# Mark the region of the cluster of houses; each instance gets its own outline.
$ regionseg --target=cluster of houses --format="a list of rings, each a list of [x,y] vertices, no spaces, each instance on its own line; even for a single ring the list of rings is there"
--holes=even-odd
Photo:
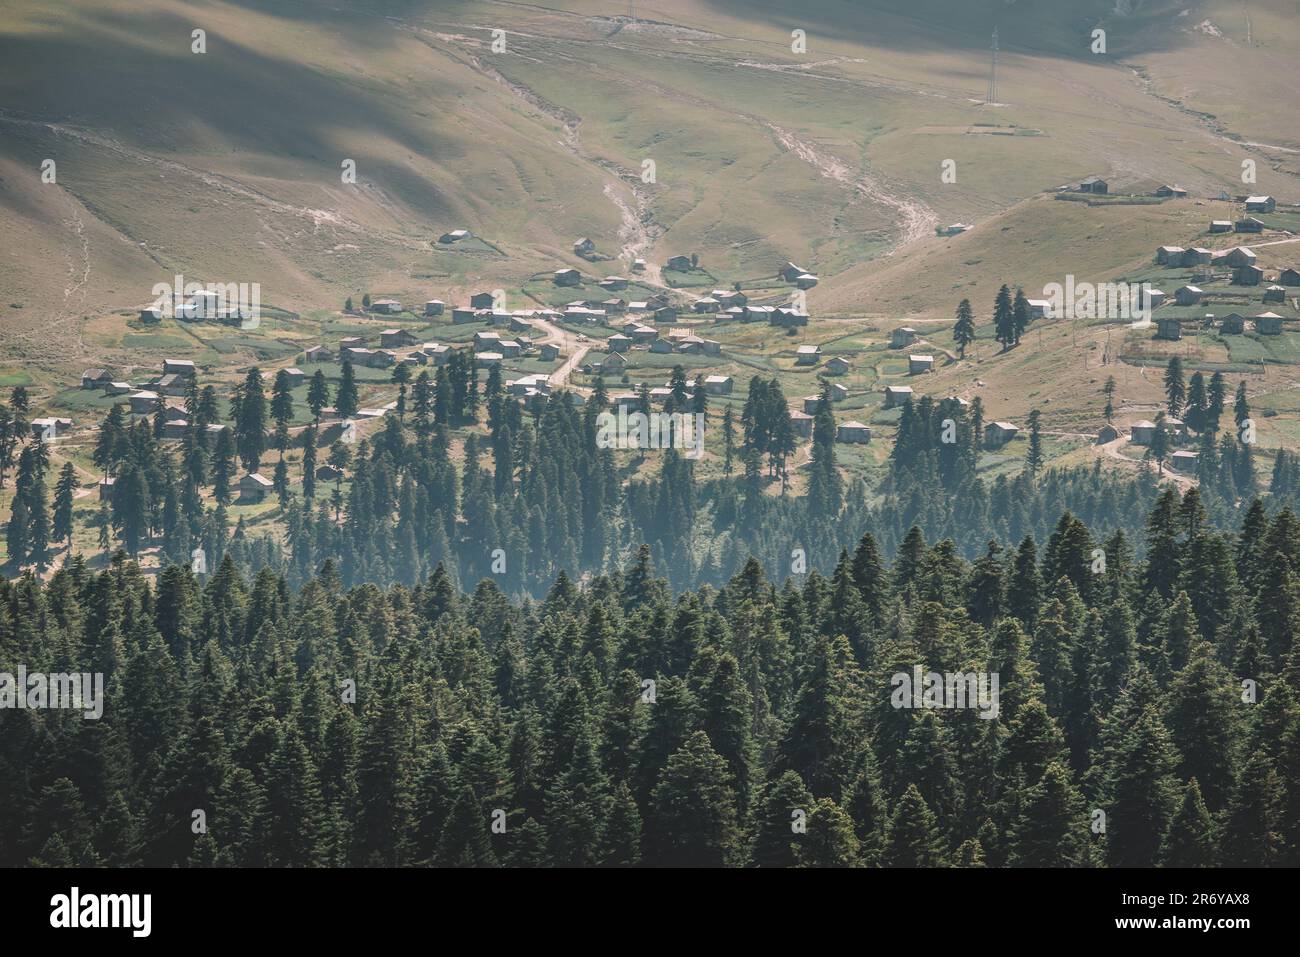
[[[1156,248],[1156,263],[1173,268],[1195,267],[1197,281],[1207,281],[1216,277],[1216,266],[1223,276],[1230,275],[1234,284],[1249,286],[1261,285],[1266,279],[1265,270],[1259,266],[1257,254],[1249,247],[1241,246],[1223,250],[1212,250],[1201,247],[1184,248],[1180,246],[1167,245]],[[1189,286],[1190,292],[1174,295],[1181,305],[1195,304],[1198,291],[1195,286]],[[1285,285],[1296,284],[1296,270],[1288,268],[1281,271],[1278,279]],[[1154,290],[1162,296],[1162,292]]]
[[[161,437],[165,440],[181,440],[188,430],[187,413],[182,402],[176,401],[185,397],[197,373],[196,365],[191,360],[167,358],[163,362],[162,372],[145,381],[139,389],[128,382],[115,379],[110,369],[98,368],[83,370],[80,387],[86,390],[99,390],[109,397],[125,397],[131,415],[152,416],[161,409],[164,417]],[[306,379],[300,370],[291,368],[288,372],[298,385]],[[216,434],[228,427],[216,423],[207,425],[209,433]],[[54,420],[61,431],[64,423],[70,428],[70,420]]]
[[[1227,314],[1216,320],[1214,315],[1208,314],[1202,322],[1203,326],[1213,328],[1216,324],[1221,334],[1244,334],[1247,319],[1236,312]],[[1268,310],[1250,318],[1256,332],[1261,335],[1280,335],[1283,331],[1284,317]],[[1170,317],[1157,319],[1157,330],[1154,338],[1178,342],[1182,336],[1182,324],[1179,319]]]
[[[590,372],[597,368],[602,375],[622,374],[629,365],[628,352],[644,347],[650,353],[661,354],[702,355],[721,356],[723,347],[719,341],[699,336],[689,327],[681,326],[671,327],[664,336],[657,328],[641,324],[638,320],[631,320],[620,327],[621,331],[609,337],[606,341],[608,352],[598,363],[584,367],[584,371]]]
[[[1130,442],[1136,445],[1151,446],[1156,430],[1159,426],[1148,420],[1141,420],[1130,425]],[[1171,443],[1178,444],[1186,442],[1190,435],[1184,421],[1175,417],[1165,417],[1161,423]],[[1170,457],[1171,468],[1184,474],[1195,471],[1198,453],[1190,450],[1175,450]],[[1118,431],[1108,425],[1098,439],[1118,437]]]

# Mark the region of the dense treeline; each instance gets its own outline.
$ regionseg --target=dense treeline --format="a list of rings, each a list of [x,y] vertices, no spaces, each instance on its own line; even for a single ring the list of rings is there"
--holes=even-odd
[[[1108,866],[1300,864],[1300,520],[1251,505],[1235,535],[1212,530],[1196,491],[1167,491],[1153,504],[1140,539],[1145,561],[1122,531],[1102,539],[1067,512],[1045,539],[993,545],[969,563],[951,539],[928,545],[918,528],[906,533],[890,566],[869,534],[839,556],[831,571],[771,582],[754,560],[725,582],[674,596],[643,546],[628,566],[578,586],[561,572],[542,600],[512,603],[491,578],[461,595],[441,567],[413,587],[346,586],[331,558],[297,590],[269,568],[245,579],[229,554],[204,582],[184,566],[167,567],[154,585],[123,552],[99,575],[75,558],[44,583],[30,575],[0,585],[0,670],[99,671],[107,676],[108,706],[98,722],[68,711],[0,711],[0,863],[150,865],[462,865],[631,864]],[[914,668],[999,675],[999,713],[893,707],[890,676]]]
[[[987,541],[1045,540],[1064,511],[1075,514],[1102,537],[1120,531],[1140,546],[1145,517],[1160,493],[1154,469],[1136,475],[1097,466],[1044,471],[1037,415],[1032,417],[1024,471],[988,478],[978,467],[984,427],[982,405],[923,397],[904,406],[884,482],[871,486],[836,467],[835,423],[826,394],[815,418],[806,462],[792,429],[778,381],[754,377],[741,413],[710,411],[702,389],[688,392],[683,369],[673,369],[669,410],[705,412],[711,448],[722,459],[723,477],[697,478],[695,461],[673,449],[649,451],[653,468],[629,478],[627,454],[598,447],[596,417],[610,402],[602,383],[581,410],[562,392],[525,408],[506,393],[495,369],[480,390],[472,364],[457,358],[433,374],[397,367],[398,402],[379,430],[357,443],[344,442],[343,424],[320,420],[332,390],[319,372],[307,389],[312,424],[293,431],[294,400],[283,371],[267,386],[253,368],[230,399],[229,429],[215,430],[221,405],[212,387],[193,384],[186,402],[187,427],[181,443],[163,442],[166,413],[133,421],[115,405],[97,433],[93,462],[115,484],[93,519],[105,555],[120,546],[133,556],[157,546],[166,562],[185,563],[199,547],[211,569],[229,552],[241,567],[273,569],[297,589],[331,558],[344,584],[415,585],[441,563],[456,586],[490,575],[508,595],[540,597],[563,568],[578,578],[607,573],[629,561],[643,542],[674,591],[724,583],[754,555],[769,577],[784,578],[800,563],[827,573],[864,530],[875,537],[885,558],[893,558],[914,525],[931,540],[950,539],[968,560],[981,554]],[[72,534],[77,475],[68,463],[53,477],[48,446],[25,435],[26,396],[17,392],[8,407],[0,403],[0,488],[14,464],[15,496],[6,531],[10,570],[49,567]],[[1204,507],[1214,527],[1232,528],[1255,491],[1251,448],[1226,431],[1219,446],[1209,429],[1201,460]],[[251,531],[228,516],[242,470],[269,468],[281,507]],[[1271,490],[1277,505],[1297,502],[1295,470],[1284,453]],[[356,413],[356,385],[348,363],[332,396],[340,416]],[[286,451],[302,449],[292,477]],[[806,479],[797,493],[790,490],[795,471]]]

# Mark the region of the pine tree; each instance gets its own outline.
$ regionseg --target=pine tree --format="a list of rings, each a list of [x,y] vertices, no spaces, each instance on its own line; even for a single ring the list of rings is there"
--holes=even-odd
[[[1003,347],[1004,352],[1017,341],[1016,327],[1014,309],[1009,288],[1004,284],[1000,288],[995,300],[994,311],[994,320],[995,338]]]
[[[735,810],[735,793],[729,782],[730,775],[725,762],[712,748],[704,732],[695,732],[669,760],[652,794],[653,826],[652,858],[655,863],[673,866],[722,866],[735,861],[738,852],[739,834]]]
[[[884,866],[899,867],[943,867],[947,862],[947,853],[938,823],[915,786],[909,785],[897,803],[888,833],[888,839],[883,858]]]
[[[1181,804],[1171,823],[1162,852],[1162,866],[1177,868],[1202,868],[1214,866],[1216,854],[1215,849],[1215,824],[1203,799],[1197,780],[1193,777],[1188,782],[1183,792]]]
[[[341,362],[340,381],[336,391],[335,400],[335,408],[339,416],[343,419],[350,419],[355,416],[359,407],[359,400],[354,368],[351,360],[345,359]]]
[[[960,359],[965,359],[966,349],[975,339],[975,328],[972,308],[968,299],[963,298],[958,306],[955,325],[952,332],[954,341],[958,345]]]
[[[1181,358],[1176,355],[1169,359],[1164,375],[1164,386],[1167,403],[1167,410],[1170,417],[1179,417],[1186,402],[1187,393]]]

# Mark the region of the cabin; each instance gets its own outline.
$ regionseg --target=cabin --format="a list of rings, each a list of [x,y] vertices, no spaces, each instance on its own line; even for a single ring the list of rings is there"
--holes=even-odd
[[[778,270],[778,276],[784,281],[788,283],[794,283],[800,275],[804,275],[807,271],[793,262],[787,261]]]
[[[796,277],[795,284],[798,289],[805,290],[811,289],[817,285],[820,278],[812,274],[806,273]]]
[[[721,375],[709,375],[704,378],[703,383],[705,391],[711,395],[729,395],[732,393],[734,384],[732,377]]]
[[[1018,433],[1019,427],[1011,423],[1003,421],[997,421],[988,424],[985,429],[986,444],[993,449],[1006,444]]]
[[[344,472],[342,469],[330,464],[325,464],[318,467],[315,472],[315,478],[320,481],[331,482],[336,482],[341,481],[344,476]]]
[[[1141,420],[1130,425],[1130,440],[1132,444],[1149,446],[1152,442],[1156,427],[1154,423],[1148,420]]]
[[[365,337],[356,336],[343,338],[339,342],[339,349],[340,355],[351,349],[364,348],[365,344]]]
[[[304,384],[306,380],[306,376],[303,371],[295,367],[291,367],[284,370],[288,384],[290,388],[296,388]]]
[[[1261,233],[1264,228],[1264,223],[1260,220],[1254,217],[1247,217],[1234,222],[1234,231],[1238,233]]]
[[[1183,306],[1195,305],[1199,303],[1204,293],[1201,288],[1193,285],[1186,285],[1175,291],[1175,301],[1178,305]]]
[[[380,336],[380,346],[387,349],[413,347],[418,344],[418,338],[406,329],[394,328],[381,331]]]
[[[1276,202],[1273,197],[1265,195],[1258,196],[1248,196],[1245,202],[1245,210],[1248,212],[1269,214],[1274,212],[1276,208]]]
[[[1108,424],[1102,427],[1099,431],[1096,444],[1107,444],[1114,441],[1119,438],[1119,431],[1113,426]]]
[[[1263,268],[1255,265],[1248,265],[1237,268],[1234,272],[1233,279],[1233,284],[1238,285],[1253,286],[1261,284],[1264,279],[1264,272]]]
[[[463,228],[459,228],[443,234],[438,241],[443,244],[453,244],[473,237],[468,229]]]
[[[793,328],[806,326],[808,322],[808,316],[789,307],[776,307],[769,317],[769,325],[787,328]]]
[[[586,237],[581,237],[573,243],[573,252],[579,256],[586,256],[595,252],[596,248],[594,241]]]
[[[1052,317],[1052,304],[1051,300],[1037,299],[1027,299],[1026,301],[1031,318],[1035,319]]]
[[[885,401],[884,408],[890,408],[903,405],[913,397],[913,391],[911,387],[901,386],[888,386],[884,388]]]
[[[1165,245],[1157,248],[1156,257],[1157,264],[1171,266],[1175,266],[1180,265],[1186,250],[1180,246]]]
[[[41,417],[30,421],[31,433],[34,439],[42,441],[53,439],[67,433],[72,428],[73,420],[69,418],[59,417]]]
[[[504,358],[503,354],[499,352],[489,351],[475,353],[475,366],[478,368],[489,368],[500,365]]]
[[[493,349],[500,345],[501,339],[499,333],[488,331],[480,331],[474,334],[472,342],[474,350]]]
[[[553,361],[559,357],[559,347],[553,343],[542,343],[539,347],[539,357],[544,361]]]
[[[871,434],[870,428],[865,424],[855,420],[851,420],[838,425],[836,436],[836,442],[854,444],[865,444],[870,442]]]
[[[710,296],[698,299],[693,303],[692,308],[695,313],[704,314],[718,313],[722,308],[721,304],[714,298]]]
[[[1229,313],[1223,317],[1220,321],[1219,329],[1221,334],[1243,334],[1245,327],[1245,320],[1240,314],[1234,313]]]
[[[492,292],[479,292],[471,295],[469,303],[470,307],[477,310],[482,309],[493,309],[496,302],[496,298]]]
[[[123,381],[113,381],[103,387],[106,396],[115,396],[126,395],[132,392],[134,388],[130,383]]]
[[[427,317],[441,316],[445,311],[446,305],[442,300],[435,299],[424,302],[423,315]]]
[[[892,330],[890,344],[892,348],[900,348],[905,347],[917,341],[919,337],[915,329],[910,327],[905,326]]]
[[[164,359],[163,366],[163,375],[170,374],[192,377],[196,375],[197,370],[194,362],[190,360],[172,359]]]
[[[930,355],[908,355],[909,369],[909,375],[925,373],[933,371],[934,360],[934,356]]]
[[[1078,191],[1083,192],[1103,195],[1108,193],[1108,183],[1100,178],[1094,177],[1082,181],[1079,185]]]
[[[172,373],[159,376],[148,384],[150,389],[164,395],[174,397],[180,397],[188,394],[188,385],[192,380],[188,377]]]
[[[797,350],[795,364],[800,366],[809,365],[813,365],[817,363],[821,354],[820,346],[814,345],[801,345]]]
[[[433,360],[435,367],[443,366],[447,364],[450,359],[452,351],[450,347],[444,344],[434,343],[424,343],[421,350],[426,357]]]
[[[160,396],[154,391],[143,390],[128,396],[129,407],[132,414],[148,415],[155,411],[160,401]]]
[[[692,270],[694,268],[691,257],[682,255],[669,257],[665,265],[666,270],[685,272]]]
[[[1285,268],[1279,273],[1278,282],[1284,286],[1300,286],[1300,272],[1293,268]]]
[[[238,485],[240,496],[240,501],[251,503],[261,502],[273,487],[273,481],[255,472],[249,472],[240,478]]]
[[[391,299],[380,299],[371,301],[370,311],[382,314],[394,314],[401,313],[403,309],[402,305],[399,301]]]
[[[161,438],[165,440],[182,440],[185,438],[189,428],[189,424],[187,420],[182,418],[164,422],[162,430]]]
[[[848,397],[849,391],[847,387],[839,383],[831,383],[828,390],[830,398],[832,402],[838,402],[842,401]]]
[[[531,321],[518,315],[510,317],[509,327],[512,332],[527,333],[533,331],[533,325]]]
[[[519,341],[506,339],[501,341],[499,349],[504,358],[517,358],[523,353],[523,346]]]
[[[1285,302],[1286,298],[1286,288],[1280,285],[1273,284],[1266,287],[1263,296],[1263,302]]]
[[[602,373],[610,372],[621,373],[628,367],[628,361],[622,354],[615,352],[610,352],[600,363],[600,369]]]
[[[957,235],[963,233],[971,228],[970,224],[957,223],[944,226],[936,226],[936,235],[945,237]]]
[[[742,292],[735,290],[713,290],[710,294],[711,298],[715,299],[720,305],[727,308],[735,306],[745,307],[748,303],[748,297]]]
[[[555,271],[553,279],[554,284],[558,286],[571,287],[579,286],[581,283],[581,275],[578,270],[571,268],[563,268]]]
[[[1242,246],[1238,246],[1224,254],[1223,258],[1227,265],[1236,268],[1244,266],[1256,265],[1258,257],[1256,253],[1248,247]]]
[[[480,321],[480,316],[478,311],[467,307],[458,307],[452,309],[452,318],[453,324],[465,324],[473,322]]]
[[[631,267],[634,272],[640,273],[645,271],[647,267],[646,259],[637,257],[639,258],[634,259]]]
[[[1233,231],[1233,222],[1230,220],[1212,220],[1209,226],[1209,233],[1213,234],[1220,233],[1227,233]]]
[[[1152,287],[1144,291],[1146,307],[1150,309],[1155,309],[1164,303],[1167,297],[1165,292],[1160,289]]]
[[[1213,255],[1211,250],[1201,247],[1193,247],[1193,248],[1185,250],[1183,255],[1181,265],[1185,267],[1190,267],[1200,265],[1209,265],[1212,261]]]
[[[1153,338],[1172,341],[1177,341],[1181,339],[1181,322],[1176,318],[1159,318],[1157,321],[1157,332]]]
[[[826,374],[835,376],[847,374],[850,370],[851,366],[847,360],[840,356],[834,356],[825,363],[824,369]]]
[[[1283,330],[1283,317],[1273,312],[1265,312],[1254,316],[1255,330],[1262,335],[1280,335]]]
[[[304,354],[304,361],[307,363],[324,363],[332,360],[333,356],[329,349],[323,346],[315,346],[306,350]]]
[[[1180,450],[1173,452],[1170,458],[1171,468],[1178,472],[1186,474],[1194,472],[1196,468],[1198,459],[1198,452],[1187,450]]]
[[[160,322],[164,317],[164,310],[156,306],[140,308],[138,318],[145,322]],[[182,318],[178,313],[177,318]]]
[[[102,479],[97,483],[98,487],[98,501],[105,502],[111,501],[115,481],[115,477],[107,477]]]
[[[396,356],[391,352],[360,347],[354,347],[343,350],[343,357],[354,364],[372,368],[386,368],[396,363]]]
[[[103,388],[112,381],[112,375],[110,371],[105,369],[88,369],[83,371],[81,378],[81,388],[91,390]]]
[[[1188,194],[1187,190],[1179,186],[1166,184],[1159,186],[1152,195],[1162,198],[1185,198]]]
[[[792,431],[801,437],[806,438],[811,437],[814,417],[811,413],[791,409],[789,415]]]
[[[704,341],[701,337],[691,335],[676,339],[676,350],[678,353],[696,355],[703,353],[704,349]]]
[[[610,291],[620,291],[628,289],[629,285],[629,281],[627,278],[618,276],[607,276],[598,283],[601,288]]]
[[[804,412],[811,415],[815,414],[820,403],[821,397],[820,395],[803,396],[802,402]]]
[[[650,343],[649,352],[657,354],[664,354],[671,353],[675,350],[675,345],[673,341],[667,338],[657,338]]]

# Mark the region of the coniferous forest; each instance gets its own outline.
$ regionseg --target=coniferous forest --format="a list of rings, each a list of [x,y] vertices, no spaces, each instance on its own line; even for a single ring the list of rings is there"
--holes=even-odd
[[[886,473],[874,489],[838,470],[828,399],[815,418],[805,489],[792,493],[787,404],[776,383],[755,379],[740,419],[723,418],[724,477],[699,482],[690,459],[666,449],[654,478],[623,480],[615,454],[591,441],[603,394],[578,411],[561,394],[525,410],[498,388],[415,388],[413,409],[353,446],[325,446],[340,479],[315,487],[316,424],[299,437],[310,448],[297,494],[277,479],[284,536],[227,527],[234,460],[259,461],[266,430],[257,370],[236,396],[235,427],[206,439],[210,390],[193,390],[194,425],[179,449],[161,444],[151,423],[106,418],[95,457],[116,488],[100,509],[103,571],[68,549],[70,481],[61,473],[49,508],[44,443],[15,448],[11,578],[0,584],[0,672],[102,673],[108,698],[99,721],[68,710],[0,709],[0,863],[10,866],[538,866],[593,865],[1078,867],[1300,864],[1300,523],[1292,512],[1294,462],[1279,455],[1269,496],[1246,501],[1238,489],[1254,487],[1250,446],[1224,439],[1224,455],[1185,493],[1155,475],[1027,466],[989,483],[976,471],[983,412],[925,399],[905,406]],[[996,707],[899,706],[898,675],[996,675]],[[152,547],[166,559],[155,576],[136,560]],[[486,433],[467,430],[483,405]]]

